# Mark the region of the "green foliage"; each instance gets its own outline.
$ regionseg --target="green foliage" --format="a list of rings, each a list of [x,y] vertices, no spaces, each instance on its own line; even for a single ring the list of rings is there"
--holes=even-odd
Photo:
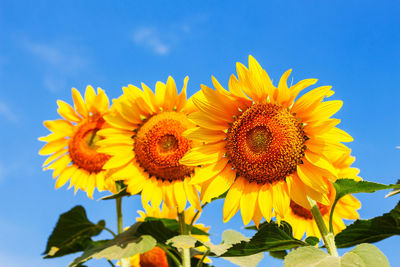
[[[332,221],[334,210],[339,199],[348,194],[359,193],[372,193],[380,190],[391,189],[400,189],[400,184],[394,184],[386,185],[372,182],[364,181],[357,181],[350,179],[342,178],[344,179],[338,179],[333,185],[336,191],[336,197],[334,201],[330,215],[329,228],[332,233],[333,229]]]
[[[251,240],[240,233],[233,230],[226,230],[222,235],[222,243],[218,245],[215,245],[210,242],[205,242],[192,236],[184,235],[175,236],[166,242],[170,244],[178,249],[188,248],[192,248],[202,245],[209,249],[210,253],[209,255],[215,257],[220,257],[237,265],[245,267],[255,267],[261,261],[263,257],[263,253],[258,253],[250,255],[245,256],[239,255],[226,257],[222,257],[233,245],[242,242],[248,242]],[[192,254],[196,252],[196,250],[192,250]]]
[[[322,267],[336,266],[349,267],[355,266],[364,267],[375,266],[384,267],[388,267],[390,266],[388,261],[384,254],[377,248],[370,244],[361,244],[354,248],[353,250],[346,253],[341,257],[332,256],[323,251],[322,250],[312,246],[297,248],[286,256],[284,262],[284,267],[301,267],[305,266]]]
[[[121,189],[115,194],[114,194],[100,198],[99,200],[110,200],[120,198],[127,196],[132,196],[126,191],[127,189],[127,187],[126,186]]]
[[[381,216],[377,217],[367,220],[357,220],[352,224],[348,226],[341,232],[336,236],[335,240],[337,247],[341,248],[350,247],[362,243],[371,243],[376,242],[394,235],[400,235],[400,201],[393,210],[388,213],[386,213]]]
[[[304,241],[308,244],[312,246],[314,246],[318,244],[320,240],[320,239],[314,236],[311,236],[307,237]]]
[[[177,220],[173,219],[163,219],[152,217],[147,217],[146,216],[145,221],[161,221],[164,226],[165,227],[175,232],[179,233],[179,223]],[[186,224],[186,227],[187,225],[188,229],[191,229],[191,234],[198,235],[209,235],[208,233],[200,229],[190,225]]]
[[[315,267],[340,266],[340,258],[331,256],[322,250],[312,246],[302,247],[296,249],[288,254],[285,258],[284,263],[284,267],[296,267],[311,266]]]
[[[101,233],[105,226],[105,221],[101,220],[96,225],[88,220],[85,210],[82,206],[76,206],[69,211],[60,215],[59,219],[52,233],[48,239],[45,251],[44,250],[45,258],[51,258],[58,257],[77,252],[82,251],[91,246],[93,242],[91,237],[96,236]]]
[[[233,245],[227,252],[222,255],[223,257],[240,256],[245,256],[267,251],[281,251],[296,248],[302,246],[308,246],[308,244],[300,240],[294,238],[293,235],[291,226],[286,222],[282,221],[279,225],[272,221],[268,223],[266,222],[260,225],[258,232],[248,241],[243,241],[239,243]]]
[[[135,228],[131,226],[131,228],[119,235],[115,238],[109,241],[102,245],[94,246],[88,249],[79,257],[74,260],[68,267],[75,267],[84,262],[92,258],[98,259],[105,258],[109,260],[116,259],[120,259],[129,257],[138,253],[143,253],[153,248],[157,244],[156,240],[152,237],[147,235],[143,235],[139,237],[134,237]]]
[[[394,189],[386,195],[385,198],[388,197],[395,195],[400,193],[400,189]],[[400,184],[400,179],[399,179],[396,184]]]

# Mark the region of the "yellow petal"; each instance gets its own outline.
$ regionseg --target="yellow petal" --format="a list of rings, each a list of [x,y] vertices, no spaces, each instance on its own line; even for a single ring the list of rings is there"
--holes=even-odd
[[[70,105],[65,102],[61,100],[57,100],[58,107],[57,112],[64,118],[69,121],[78,122],[82,121],[81,120],[81,118]]]
[[[172,111],[176,105],[177,98],[178,98],[176,85],[174,79],[170,76],[169,76],[167,81],[165,95],[165,100],[164,98],[165,106],[166,110]]]
[[[126,164],[132,160],[134,156],[132,152],[133,151],[129,151],[123,154],[122,153],[112,157],[104,164],[103,169],[108,169],[117,168],[122,166]]]
[[[217,142],[223,140],[226,136],[226,134],[222,131],[217,131],[199,127],[195,127],[187,130],[183,133],[183,136],[189,139],[207,142],[211,143],[213,142]]]
[[[86,105],[89,109],[89,111],[93,112],[97,109],[93,108],[97,103],[93,102],[95,101],[96,94],[92,86],[91,87],[90,85],[86,87],[85,96],[85,101]]]
[[[195,170],[195,174],[191,180],[190,184],[199,184],[212,178],[219,174],[225,167],[228,163],[228,159],[224,157],[215,163],[217,164],[212,164],[204,166]]]
[[[234,182],[236,176],[236,172],[228,165],[226,165],[226,166],[222,172],[212,179],[210,181],[204,191],[202,189],[202,201],[205,202],[211,202],[211,199],[219,196],[226,192]]]
[[[57,189],[63,186],[71,177],[77,169],[75,167],[71,166],[69,166],[63,171],[57,179],[55,186],[56,190]]]
[[[271,185],[273,206],[274,210],[279,216],[284,217],[285,213],[288,209],[290,204],[290,198],[289,198],[287,185],[285,181],[281,182],[275,182],[277,183]]]
[[[184,155],[179,162],[184,165],[190,166],[194,166],[211,164],[215,163],[222,158],[225,153],[225,142],[218,142],[220,143],[208,144],[193,148]]]
[[[195,112],[189,115],[188,114],[188,119],[193,121],[193,122],[199,126],[207,129],[220,131],[221,130],[225,130],[229,128],[229,124],[225,121],[221,120],[218,120],[216,117],[212,118],[204,113],[202,112]]]
[[[80,93],[74,88],[72,88],[72,95],[74,103],[74,107],[77,112],[83,117],[88,117],[88,111],[84,101]]]
[[[95,177],[95,173],[91,173],[88,177],[86,189],[88,197],[91,198],[93,198],[93,194],[95,187],[96,178]]]
[[[266,183],[268,184],[265,184],[260,188],[258,198],[258,204],[260,208],[260,210],[263,216],[268,222],[271,220],[272,212],[272,193],[270,184]]]
[[[57,119],[59,120],[48,121],[44,121],[43,123],[46,128],[55,133],[57,133],[62,134],[66,136],[70,136],[73,134],[73,130],[74,126],[68,121],[61,119]]]
[[[189,183],[190,179],[186,179],[182,182],[184,182],[184,187],[189,203],[198,210],[201,211],[201,208],[199,196],[196,187]]]
[[[186,204],[187,201],[183,184],[181,181],[177,181],[173,183],[174,189],[174,195],[176,202],[178,210],[178,212],[181,212],[185,210]]]
[[[176,107],[177,112],[180,112],[185,106],[187,102],[187,97],[186,93],[187,85],[189,78],[187,75],[184,80],[184,84],[181,93],[179,94],[177,102]]]
[[[247,183],[245,179],[241,177],[239,177],[234,183],[229,190],[226,197],[224,202],[223,213],[223,221],[224,223],[228,221],[236,214],[239,209],[240,205],[240,201],[245,185],[245,183]]]
[[[39,152],[40,155],[49,155],[56,152],[64,148],[68,145],[68,140],[66,139],[61,139],[45,144]]]
[[[244,225],[247,225],[253,217],[254,213],[254,210],[257,208],[254,206],[258,205],[257,201],[258,197],[258,191],[260,186],[256,183],[245,183],[244,189],[241,196],[240,203],[241,213]]]

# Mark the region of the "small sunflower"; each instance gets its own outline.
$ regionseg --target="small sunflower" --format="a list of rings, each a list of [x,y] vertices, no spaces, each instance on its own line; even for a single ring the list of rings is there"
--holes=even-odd
[[[87,86],[85,94],[85,99],[83,99],[80,93],[74,88],[72,90],[72,95],[74,103],[74,108],[68,104],[60,100],[57,101],[58,107],[58,113],[64,118],[51,121],[44,121],[44,125],[53,133],[38,139],[47,143],[39,152],[40,155],[50,155],[43,164],[44,170],[53,169],[53,178],[58,177],[55,186],[57,188],[61,187],[70,179],[70,187],[75,186],[75,192],[79,189],[86,191],[88,196],[92,197],[95,187],[100,191],[105,190],[115,191],[115,183],[106,173],[103,166],[110,157],[103,153],[98,153],[98,142],[102,138],[96,133],[101,129],[105,128],[106,124],[103,117],[109,113],[109,101],[104,91],[99,87],[96,94],[92,86]]]
[[[158,247],[154,247],[152,250],[148,251],[143,254],[139,254],[135,255],[130,258],[130,262],[132,267],[168,267],[167,258],[165,251]],[[153,207],[148,204],[144,206],[145,211],[137,211],[141,215],[137,219],[137,221],[144,221],[146,217],[177,219],[178,217],[177,208],[169,208],[164,204],[161,209],[158,207]],[[195,208],[192,206],[185,210],[185,223],[190,224],[196,222],[199,217]],[[208,242],[210,238],[206,235],[196,235],[190,234],[194,237],[204,242]],[[209,232],[210,227],[206,227],[202,224],[193,224],[193,226],[204,231],[205,232]],[[206,251],[205,247],[201,246],[202,247],[196,247],[197,250],[202,251]],[[211,263],[210,259],[206,258],[205,262]]]
[[[288,88],[287,80],[292,70],[283,73],[277,88],[272,83],[267,73],[254,58],[249,56],[249,69],[240,63],[237,64],[238,80],[233,74],[229,81],[229,91],[225,90],[213,76],[215,90],[202,85],[202,91],[194,97],[193,102],[199,110],[188,116],[198,126],[185,132],[185,136],[192,140],[202,142],[204,145],[193,148],[181,159],[179,163],[189,166],[203,165],[193,183],[201,185],[202,201],[206,202],[228,190],[223,209],[223,221],[227,221],[241,209],[243,223],[248,224],[252,219],[257,225],[263,217],[269,222],[273,211],[282,217],[290,207],[290,200],[292,199],[305,208],[308,204],[302,196],[307,195],[325,205],[329,204],[329,190],[327,180],[337,180],[338,174],[328,156],[330,151],[343,151],[348,148],[340,142],[350,142],[353,138],[345,132],[335,127],[341,120],[330,118],[342,107],[342,101],[322,101],[333,94],[330,86],[324,86],[314,89],[295,100],[303,89],[316,83],[317,79],[306,79]],[[298,189],[303,187],[304,191]]]
[[[141,192],[143,205],[150,201],[153,206],[159,206],[163,200],[168,207],[178,207],[180,212],[184,210],[187,200],[195,207],[201,210],[197,188],[189,182],[195,174],[196,166],[185,166],[178,163],[181,158],[196,143],[181,135],[184,131],[194,126],[187,118],[187,114],[193,113],[194,105],[186,99],[186,90],[188,78],[185,78],[182,92],[178,95],[175,83],[172,77],[169,77],[166,84],[160,82],[156,83],[155,95],[150,88],[142,83],[143,90],[131,85],[123,88],[124,94],[113,103],[116,112],[105,116],[105,120],[114,128],[102,130],[98,133],[105,138],[99,142],[101,146],[100,151],[113,157],[104,165],[104,169],[112,169],[115,176],[124,179],[129,193],[136,194]]]
[[[307,236],[315,236],[321,239],[321,235],[317,225],[309,209],[307,209],[297,204],[292,199],[290,202],[290,207],[284,217],[284,220],[288,222],[293,228],[293,236],[300,240],[303,236],[305,232]],[[336,235],[346,227],[342,219],[354,220],[359,218],[359,215],[356,210],[361,208],[361,204],[353,195],[346,195],[339,200],[336,205],[333,216],[333,230]],[[329,225],[329,221],[332,205],[324,205],[320,203],[317,203],[322,216],[326,225]],[[335,189],[331,186],[330,196],[332,204],[335,197]]]

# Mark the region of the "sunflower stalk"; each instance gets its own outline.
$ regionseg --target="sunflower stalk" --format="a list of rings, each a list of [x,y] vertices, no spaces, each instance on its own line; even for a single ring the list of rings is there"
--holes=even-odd
[[[123,198],[119,197],[117,199],[116,197],[116,202],[117,220],[118,234],[121,234],[123,231],[123,224],[122,205],[122,199]],[[130,265],[128,260],[126,259],[120,259],[121,267],[129,267]],[[121,188],[121,186],[117,181],[116,185],[117,193]]]
[[[185,220],[185,216],[184,211],[182,212],[178,212],[178,217],[180,228],[180,233],[183,235],[188,235],[189,233]],[[183,267],[189,267],[191,266],[190,253],[190,248],[184,248],[181,250],[182,262]]]
[[[321,213],[317,204],[315,200],[314,200],[309,197],[307,197],[311,207],[311,212],[317,225],[322,237],[324,243],[326,247],[328,252],[330,255],[338,257],[338,253],[336,247],[333,233],[329,232],[325,224]]]

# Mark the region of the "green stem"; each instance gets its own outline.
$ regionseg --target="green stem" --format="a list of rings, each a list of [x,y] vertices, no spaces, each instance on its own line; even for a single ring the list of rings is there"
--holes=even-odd
[[[178,217],[180,228],[180,233],[183,235],[187,235],[189,234],[185,221],[185,216],[184,211],[182,212],[178,212]],[[183,248],[181,252],[183,267],[189,267],[191,266],[190,257],[190,249],[188,248]]]
[[[177,266],[182,267],[182,265],[176,257],[168,248],[168,247],[161,243],[157,243],[157,246],[163,249],[169,257],[173,260],[176,265]]]
[[[311,212],[322,236],[323,241],[326,247],[328,252],[330,255],[338,257],[338,253],[336,247],[333,233],[329,232],[325,224],[321,213],[317,204],[314,200],[309,197],[307,197],[309,202],[311,206]]]
[[[111,266],[115,267],[115,266],[112,261],[108,260],[107,260]]]
[[[116,198],[116,202],[117,220],[118,230],[118,234],[121,234],[123,231],[123,224],[122,205],[122,199],[123,198],[120,197]],[[127,267],[129,266],[129,262],[125,259],[120,258],[121,267]],[[116,183],[116,187],[117,191],[120,191],[120,184],[118,183]]]
[[[120,198],[116,198],[116,202],[117,218],[118,230],[118,234],[122,233],[123,231],[123,224],[122,207],[122,198],[118,197]]]
[[[337,203],[337,201],[335,201],[331,208],[330,216],[329,221],[329,231],[332,233],[334,233],[333,226],[333,214],[335,207]]]
[[[205,253],[203,255],[200,261],[198,262],[197,267],[202,267],[203,265],[203,263],[205,259],[209,253],[210,252],[210,248],[208,246],[207,249]]]
[[[106,227],[100,227],[103,229],[107,231],[112,234],[115,239],[116,236],[118,236],[114,233],[115,232],[110,229]]]
[[[200,210],[198,210],[195,214],[191,221],[190,225],[189,234],[191,233],[191,229],[193,225],[200,213]],[[208,203],[206,203],[202,205],[201,208],[203,209]]]

